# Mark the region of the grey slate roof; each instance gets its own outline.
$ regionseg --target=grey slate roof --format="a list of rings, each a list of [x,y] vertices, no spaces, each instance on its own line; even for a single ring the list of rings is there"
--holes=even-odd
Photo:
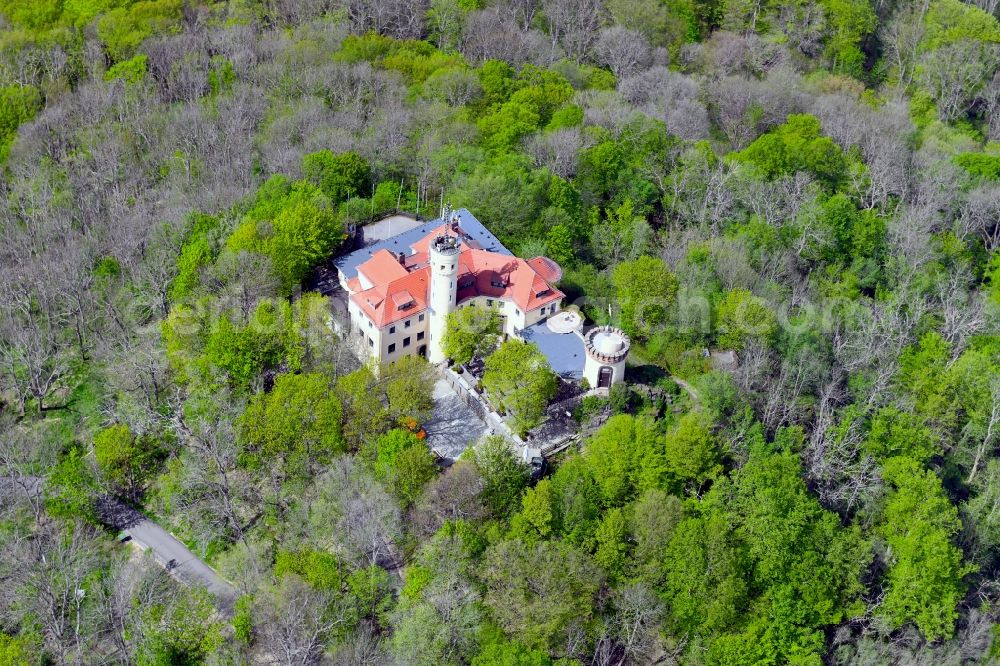
[[[403,233],[383,240],[333,259],[333,263],[348,280],[357,276],[358,266],[365,262],[380,249],[386,249],[393,253],[403,252],[407,255],[411,254],[411,245],[422,239],[444,223],[440,217]],[[462,230],[478,242],[483,249],[510,256],[514,256],[493,234],[466,209],[457,210]]]
[[[545,356],[554,372],[567,379],[578,379],[582,378],[585,361],[585,345],[582,337],[575,332],[569,333],[555,333],[548,328],[546,320],[544,320],[520,331],[519,335],[526,341],[536,344]]]

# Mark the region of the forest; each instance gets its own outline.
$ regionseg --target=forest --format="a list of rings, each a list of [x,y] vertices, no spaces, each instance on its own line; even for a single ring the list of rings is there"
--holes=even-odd
[[[0,665],[85,664],[268,664],[540,666],[965,665],[1000,661],[1000,1],[978,0],[0,0]],[[488,436],[444,469],[408,425],[428,418],[436,369],[416,357],[378,368],[362,364],[329,327],[330,304],[314,285],[357,227],[401,210],[432,220],[444,201],[467,208],[519,257],[549,256],[564,269],[559,287],[592,323],[620,325],[632,339],[631,385],[585,401],[576,417],[604,423],[535,478],[502,438]],[[108,505],[139,511],[176,536],[236,590],[228,605],[121,542]],[[486,355],[479,335],[453,342],[459,356]],[[733,351],[739,363],[718,369],[707,350]],[[500,352],[487,358],[510,381]]]

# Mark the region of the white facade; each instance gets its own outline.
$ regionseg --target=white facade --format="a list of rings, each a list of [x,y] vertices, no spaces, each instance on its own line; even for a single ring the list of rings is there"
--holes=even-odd
[[[358,338],[358,344],[370,355],[380,362],[391,362],[411,354],[425,354],[428,348],[429,312],[416,313],[406,319],[402,319],[381,328],[377,327],[352,301],[348,305],[351,325],[351,334]]]
[[[478,296],[463,300],[459,307],[480,307],[497,311],[502,319],[502,333],[508,336],[517,336],[518,332],[541,321],[561,310],[561,302],[557,301],[524,313],[513,301],[503,298]]]
[[[624,381],[625,367],[630,345],[630,341],[627,335],[620,329],[609,326],[600,326],[590,330],[584,338],[586,355],[583,376],[592,388],[599,389],[609,389],[613,385]]]

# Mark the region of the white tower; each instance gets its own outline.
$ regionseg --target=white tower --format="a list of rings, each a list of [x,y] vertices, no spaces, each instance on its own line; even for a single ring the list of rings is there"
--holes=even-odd
[[[620,329],[609,326],[600,326],[592,329],[584,336],[586,358],[583,374],[592,388],[608,390],[612,385],[623,381],[626,362],[630,347],[630,338]]]
[[[429,347],[428,360],[437,365],[445,360],[442,344],[442,340],[445,333],[447,315],[456,307],[457,279],[460,249],[460,242],[457,236],[450,235],[446,232],[434,238],[429,245],[429,258],[431,276],[429,306]],[[445,219],[446,224],[450,224],[450,220]]]

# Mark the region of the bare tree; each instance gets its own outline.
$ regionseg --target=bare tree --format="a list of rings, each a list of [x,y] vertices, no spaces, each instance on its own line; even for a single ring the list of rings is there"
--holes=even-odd
[[[342,552],[345,557],[366,564],[393,567],[400,565],[396,544],[402,533],[401,517],[397,502],[380,486],[348,457],[342,457],[333,463],[327,473],[318,480],[319,495],[313,503],[311,522],[315,531],[317,542],[325,547]]]
[[[333,599],[330,593],[314,588],[294,574],[285,574],[279,582],[277,587],[258,598],[254,606],[254,614],[259,620],[255,623],[260,633],[263,650],[274,656],[278,663],[288,666],[306,666],[319,663],[327,642],[335,628],[346,623],[346,617],[330,612]]]
[[[953,357],[957,357],[966,348],[969,338],[983,331],[987,325],[982,297],[975,290],[973,277],[965,267],[957,267],[936,281],[933,289],[935,305],[937,305],[941,319],[941,333],[951,346]]]
[[[651,50],[644,37],[638,32],[618,26],[612,26],[601,31],[596,44],[596,52],[600,62],[609,67],[614,75],[620,79],[635,73],[648,66],[651,58]]]
[[[480,10],[469,14],[462,34],[461,51],[470,61],[479,63],[489,59],[501,60],[518,67],[526,63],[546,65],[557,60],[561,52],[557,45],[548,43],[544,36],[534,30],[520,30],[516,23],[506,20],[499,8]]]
[[[0,572],[5,588],[18,593],[10,605],[0,605],[0,617],[6,622],[18,623],[29,618],[37,626],[47,652],[59,663],[80,663],[91,656],[103,652],[99,640],[105,620],[101,606],[94,602],[101,597],[98,589],[103,583],[98,572],[109,564],[107,554],[96,528],[81,522],[70,526],[54,521],[44,523],[25,538],[5,539],[0,566],[9,570]]]
[[[372,31],[400,39],[415,39],[420,37],[423,31],[423,19],[429,3],[424,0],[341,0],[355,31],[361,33]]]
[[[983,240],[987,250],[992,251],[1000,247],[1000,187],[992,184],[984,184],[973,189],[965,196],[958,215],[955,221],[955,231],[957,236],[964,240],[968,240],[970,236],[978,236]]]
[[[170,425],[185,448],[180,490],[172,500],[176,519],[183,519],[200,542],[207,543],[217,539],[246,541],[246,531],[262,512],[260,489],[246,470],[237,465],[239,450],[235,442],[233,419],[242,411],[239,403],[231,403],[228,396],[224,395],[213,404],[203,397],[199,404],[192,404],[187,415],[184,409],[176,409]]]
[[[982,96],[985,105],[984,114],[987,121],[987,127],[988,137],[994,141],[1000,140],[1000,71],[997,71],[990,83],[983,91]]]
[[[42,290],[32,290],[27,285],[0,281],[0,356],[7,381],[17,392],[20,414],[24,414],[27,399],[34,398],[40,411],[45,409],[44,399],[64,380],[70,369],[72,356],[65,329],[70,319],[65,307],[54,295]]]
[[[413,512],[413,520],[422,534],[429,536],[437,531],[447,520],[478,520],[487,514],[480,495],[485,487],[485,482],[474,465],[466,461],[458,461],[443,474],[430,483]]]
[[[919,74],[921,83],[927,88],[937,105],[939,117],[945,121],[955,120],[965,115],[996,72],[1000,57],[1000,46],[982,44],[977,40],[966,39],[940,47],[922,56]]]
[[[966,437],[976,437],[977,444],[975,448],[971,468],[965,483],[970,483],[974,480],[979,468],[995,445],[995,440],[1000,430],[1000,378],[992,378],[989,384],[987,403],[984,407],[982,423],[974,423],[971,419],[966,428]]]
[[[534,159],[536,165],[546,167],[550,172],[563,178],[569,178],[576,174],[578,164],[579,152],[585,148],[585,137],[579,127],[570,127],[533,135],[527,142],[527,149]]]
[[[603,8],[600,0],[542,0],[542,8],[553,44],[557,42],[564,48],[568,55],[578,60],[582,60],[586,58],[597,36],[602,18]]]
[[[656,66],[646,71],[620,81],[619,90],[624,97],[637,106],[648,116],[662,120],[667,126],[668,131],[684,139],[697,140],[707,137],[710,125],[707,109],[700,100],[700,92],[698,84],[691,78],[661,66]]]
[[[925,33],[924,22],[916,7],[901,5],[899,10],[879,31],[880,42],[885,46],[888,61],[895,67],[896,73],[902,85],[908,85],[913,79],[915,72],[918,49]]]

